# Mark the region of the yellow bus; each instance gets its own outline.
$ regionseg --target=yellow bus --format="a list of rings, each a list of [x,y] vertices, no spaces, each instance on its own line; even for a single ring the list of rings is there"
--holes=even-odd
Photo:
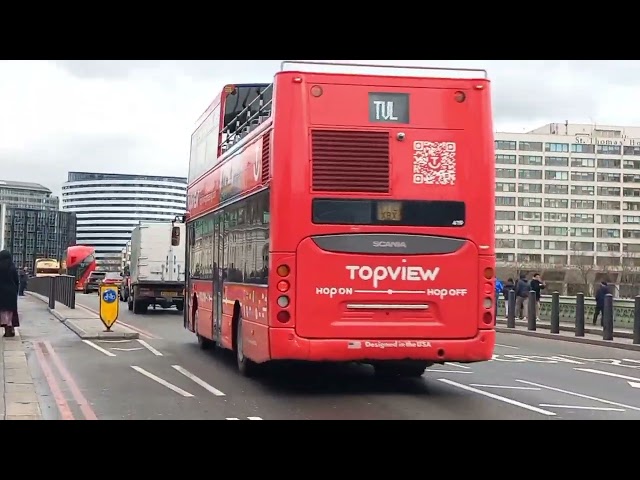
[[[60,274],[60,264],[57,260],[53,259],[46,259],[36,259],[35,264],[35,276],[38,277],[55,276]]]

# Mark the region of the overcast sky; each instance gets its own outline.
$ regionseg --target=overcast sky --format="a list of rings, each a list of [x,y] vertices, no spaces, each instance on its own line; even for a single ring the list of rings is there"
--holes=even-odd
[[[39,182],[58,193],[70,170],[187,176],[190,135],[197,119],[225,83],[269,82],[281,61],[0,61],[0,179]],[[394,63],[486,68],[493,83],[493,96],[496,131],[525,131],[546,123],[563,121],[621,125],[640,125],[640,88],[637,83],[640,76],[640,61],[415,61]]]

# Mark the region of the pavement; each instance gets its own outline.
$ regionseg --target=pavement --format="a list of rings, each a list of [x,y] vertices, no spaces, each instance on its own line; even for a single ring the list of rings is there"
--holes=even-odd
[[[11,338],[0,337],[0,420],[37,420],[43,417],[30,367],[27,358],[29,347],[23,340],[20,328],[16,328],[16,336]],[[29,309],[22,308],[25,304],[25,298],[20,297],[19,310],[22,319]]]
[[[449,364],[431,367],[421,379],[383,380],[374,377],[371,367],[356,365],[273,365],[258,378],[248,380],[237,373],[233,356],[229,351],[200,351],[194,335],[182,328],[182,314],[174,310],[151,310],[145,315],[134,315],[125,308],[120,309],[119,325],[138,333],[139,339],[81,339],[47,311],[46,304],[33,297],[27,297],[20,306],[29,305],[22,326],[23,339],[46,353],[43,362],[34,366],[35,384],[40,393],[45,418],[84,419],[133,419],[295,420],[376,419],[425,420],[430,419],[640,419],[640,352],[602,346],[555,341],[519,335],[499,333],[494,359],[489,362],[474,364]],[[98,296],[77,294],[77,310],[89,309],[77,315],[94,315],[98,307]]]

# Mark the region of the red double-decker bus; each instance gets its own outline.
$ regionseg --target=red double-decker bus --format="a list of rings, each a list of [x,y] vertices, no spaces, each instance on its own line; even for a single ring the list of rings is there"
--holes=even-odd
[[[83,245],[75,245],[67,248],[66,254],[61,266],[63,272],[76,277],[75,291],[83,291],[84,285],[88,278],[91,272],[95,271],[97,266],[95,258],[95,248]]]
[[[283,69],[270,84],[227,85],[203,115],[192,137],[188,191],[187,234],[188,307],[185,311],[185,327],[195,333],[202,347],[214,344],[236,352],[239,371],[248,376],[256,365],[273,360],[360,362],[372,364],[378,374],[419,377],[432,363],[486,361],[492,358],[495,340],[494,296],[495,270],[494,237],[494,147],[490,87],[485,71],[475,71],[474,78],[451,78],[345,74]]]

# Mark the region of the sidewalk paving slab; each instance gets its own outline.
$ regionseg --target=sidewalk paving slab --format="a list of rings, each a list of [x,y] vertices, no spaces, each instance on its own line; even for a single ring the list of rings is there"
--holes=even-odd
[[[516,328],[506,328],[506,320],[497,320],[496,331],[499,333],[505,333],[547,339],[600,346],[635,351],[640,351],[640,344],[633,344],[632,334],[626,338],[622,338],[622,333],[629,333],[624,332],[620,329],[614,331],[614,340],[603,340],[602,335],[602,329],[590,328],[585,328],[585,337],[575,337],[575,327],[570,327],[566,325],[560,325],[560,333],[554,334],[550,332],[550,323],[546,322],[537,322],[535,331],[528,331],[525,321],[516,321]]]
[[[28,364],[23,342],[20,333],[20,329],[16,327],[16,336],[12,338],[0,337],[0,420],[42,420],[42,412]]]
[[[54,309],[47,308],[50,313],[83,340],[130,340],[139,338],[139,333],[117,323],[117,322],[111,327],[111,331],[107,332],[99,316],[83,308],[72,309],[56,301]],[[48,304],[48,298],[33,292],[25,292],[29,295]]]

